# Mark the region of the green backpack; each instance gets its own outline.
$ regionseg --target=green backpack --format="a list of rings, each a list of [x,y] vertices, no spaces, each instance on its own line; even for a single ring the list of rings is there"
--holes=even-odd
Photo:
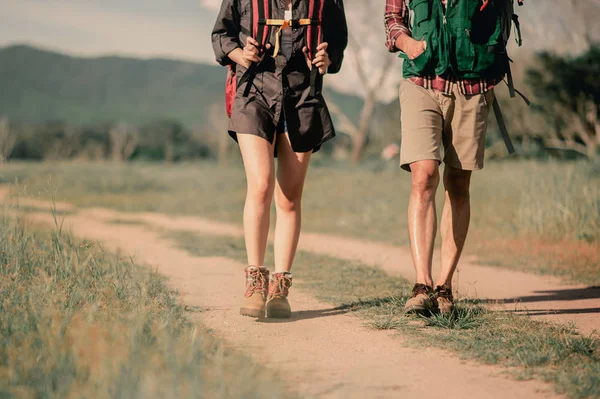
[[[511,98],[518,92],[529,105],[529,102],[525,97],[515,89],[510,66],[511,60],[507,53],[506,47],[514,28],[517,44],[522,45],[519,20],[515,12],[515,3],[521,6],[524,0],[448,0],[445,8],[440,0],[410,0],[409,7],[413,11],[412,36],[418,40],[424,40],[428,43],[425,52],[413,60],[408,59],[405,53],[400,56],[404,58],[403,73],[404,77],[441,75],[450,73],[460,79],[495,78],[506,77]],[[502,134],[510,153],[515,151],[506,129],[499,106],[495,100],[494,109]]]

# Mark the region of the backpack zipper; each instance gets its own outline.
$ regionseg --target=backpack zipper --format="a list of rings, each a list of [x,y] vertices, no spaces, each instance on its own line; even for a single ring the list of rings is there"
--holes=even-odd
[[[449,0],[448,3],[444,6],[443,0],[439,0],[441,5],[442,6],[444,10],[443,19],[443,24],[447,24],[447,15],[449,4]]]

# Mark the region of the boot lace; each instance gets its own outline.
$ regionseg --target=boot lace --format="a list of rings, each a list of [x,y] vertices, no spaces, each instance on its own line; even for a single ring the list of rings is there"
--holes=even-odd
[[[441,286],[437,286],[435,290],[435,293],[438,298],[443,298],[451,300],[453,300],[453,297],[452,290],[445,284]]]
[[[289,294],[289,289],[292,285],[292,280],[288,276],[275,274],[273,276],[273,280],[269,287],[269,298],[286,298]]]
[[[418,295],[423,294],[427,296],[431,296],[432,294],[432,288],[424,284],[416,284],[414,285],[412,293],[413,293],[413,297],[416,297]]]
[[[246,287],[246,297],[250,297],[256,292],[264,292],[267,283],[264,274],[258,269],[254,270],[248,272]]]

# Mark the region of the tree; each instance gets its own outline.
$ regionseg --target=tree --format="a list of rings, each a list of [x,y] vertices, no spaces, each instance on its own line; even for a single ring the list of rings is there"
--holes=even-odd
[[[600,47],[594,45],[585,53],[577,57],[562,57],[545,52],[538,55],[538,68],[529,69],[527,73],[528,81],[541,106],[542,111],[548,122],[547,133],[540,137],[547,148],[576,151],[590,159],[598,156],[600,148],[600,78]]]
[[[130,127],[123,123],[118,123],[118,124],[110,128],[109,133],[110,151],[112,160],[116,162],[122,162],[130,159],[136,149],[138,140],[138,134],[136,129]]]
[[[219,163],[226,165],[228,162],[228,158],[231,140],[227,132],[228,118],[224,109],[223,105],[219,103],[215,103],[210,106],[208,116],[212,132],[212,136],[216,135],[218,146],[217,156]]]
[[[346,0],[348,23],[351,28],[349,34],[349,47],[347,54],[352,67],[353,77],[343,76],[346,85],[353,80],[357,80],[360,87],[359,93],[363,100],[361,111],[356,122],[348,115],[332,100],[328,99],[329,109],[337,119],[336,129],[350,137],[352,142],[351,159],[357,163],[362,156],[367,143],[372,120],[377,103],[389,92],[385,87],[393,69],[394,62],[400,63],[394,57],[389,55],[382,43],[384,36],[382,20],[372,16],[381,14],[382,7],[379,2],[360,0]]]
[[[4,117],[0,117],[0,163],[3,163],[7,161],[11,154],[16,142],[16,136],[11,129],[8,118]]]

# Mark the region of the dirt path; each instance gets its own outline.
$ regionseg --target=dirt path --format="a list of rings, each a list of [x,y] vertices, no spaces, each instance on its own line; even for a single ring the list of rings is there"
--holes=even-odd
[[[561,323],[575,323],[582,333],[589,334],[595,331],[600,332],[600,287],[590,287],[583,285],[566,285],[556,278],[497,268],[481,266],[476,263],[476,259],[464,257],[455,278],[454,287],[460,296],[490,301],[495,308]],[[374,242],[314,233],[303,233],[299,248],[306,251],[356,261],[380,268],[392,275],[399,275],[411,280],[415,277],[410,253],[407,249]],[[240,236],[244,233],[238,225],[213,221],[198,217],[174,217],[153,213],[125,213],[99,208],[92,208],[79,211],[104,220],[121,220],[133,222],[142,222],[165,229],[226,236]],[[27,206],[48,209],[48,202],[24,197],[20,204]],[[56,202],[55,206],[58,211],[68,212],[76,210],[71,204]],[[0,187],[0,199],[8,194],[7,187]]]
[[[289,386],[303,397],[336,398],[438,398],[442,396],[449,398],[482,397],[489,398],[552,398],[550,385],[535,381],[512,381],[505,376],[505,369],[466,362],[444,351],[428,348],[422,351],[406,347],[398,337],[393,337],[391,333],[367,329],[357,317],[334,309],[295,289],[293,295],[295,313],[291,321],[273,322],[261,322],[239,316],[238,309],[244,282],[240,275],[244,265],[225,258],[194,257],[179,249],[159,232],[144,225],[113,225],[114,220],[146,223],[161,229],[183,230],[213,234],[236,236],[242,233],[236,226],[193,218],[173,218],[156,214],[127,214],[101,209],[85,209],[65,216],[64,227],[73,231],[76,235],[101,242],[107,249],[134,256],[136,261],[149,264],[168,277],[171,285],[182,293],[182,301],[188,305],[200,307],[206,311],[193,314],[232,346],[250,354],[259,362],[279,371]],[[322,235],[306,235],[303,242],[304,249],[331,254]],[[27,213],[30,220],[51,224],[53,220],[49,212]],[[21,204],[45,210],[50,207],[42,201],[22,200]],[[61,204],[61,211],[75,211],[69,204]],[[342,240],[341,244],[346,248],[353,242]],[[361,260],[374,260],[362,254]],[[343,253],[344,257],[350,257],[353,253]]]
[[[497,310],[514,312],[561,323],[575,323],[582,333],[589,334],[595,330],[600,332],[600,287],[588,287],[584,285],[565,285],[556,278],[497,268],[477,265],[474,259],[467,258],[461,263],[454,285],[460,295],[490,301]],[[410,252],[406,249],[369,241],[312,233],[303,233],[299,248],[305,251],[361,262],[375,267],[379,267],[391,275],[399,275],[413,281],[414,273]],[[241,236],[243,232],[241,227],[231,224],[212,221],[197,217],[173,217],[152,213],[124,213],[103,209],[95,208],[80,211],[86,215],[105,220],[120,220],[132,222],[141,222],[165,229],[228,236]]]
[[[367,329],[357,317],[333,309],[296,289],[293,294],[295,312],[291,321],[261,322],[238,315],[244,281],[240,274],[244,265],[225,258],[193,257],[145,225],[112,225],[114,219],[151,222],[154,226],[227,234],[237,233],[234,228],[219,224],[188,224],[187,219],[172,219],[158,215],[126,215],[104,210],[84,210],[76,214],[66,216],[64,226],[79,236],[101,242],[107,249],[133,255],[137,261],[151,265],[170,278],[170,285],[181,292],[184,304],[202,307],[205,311],[197,314],[204,325],[213,330],[231,345],[250,354],[258,361],[280,372],[290,387],[304,397],[335,398],[439,398],[441,393],[448,398],[482,397],[489,398],[546,398],[552,396],[549,385],[534,381],[520,382],[509,380],[504,373],[505,369],[462,361],[446,352],[430,348],[420,351],[406,347],[400,339],[386,332]],[[53,223],[52,216],[46,213],[28,213],[32,220],[45,223]]]

